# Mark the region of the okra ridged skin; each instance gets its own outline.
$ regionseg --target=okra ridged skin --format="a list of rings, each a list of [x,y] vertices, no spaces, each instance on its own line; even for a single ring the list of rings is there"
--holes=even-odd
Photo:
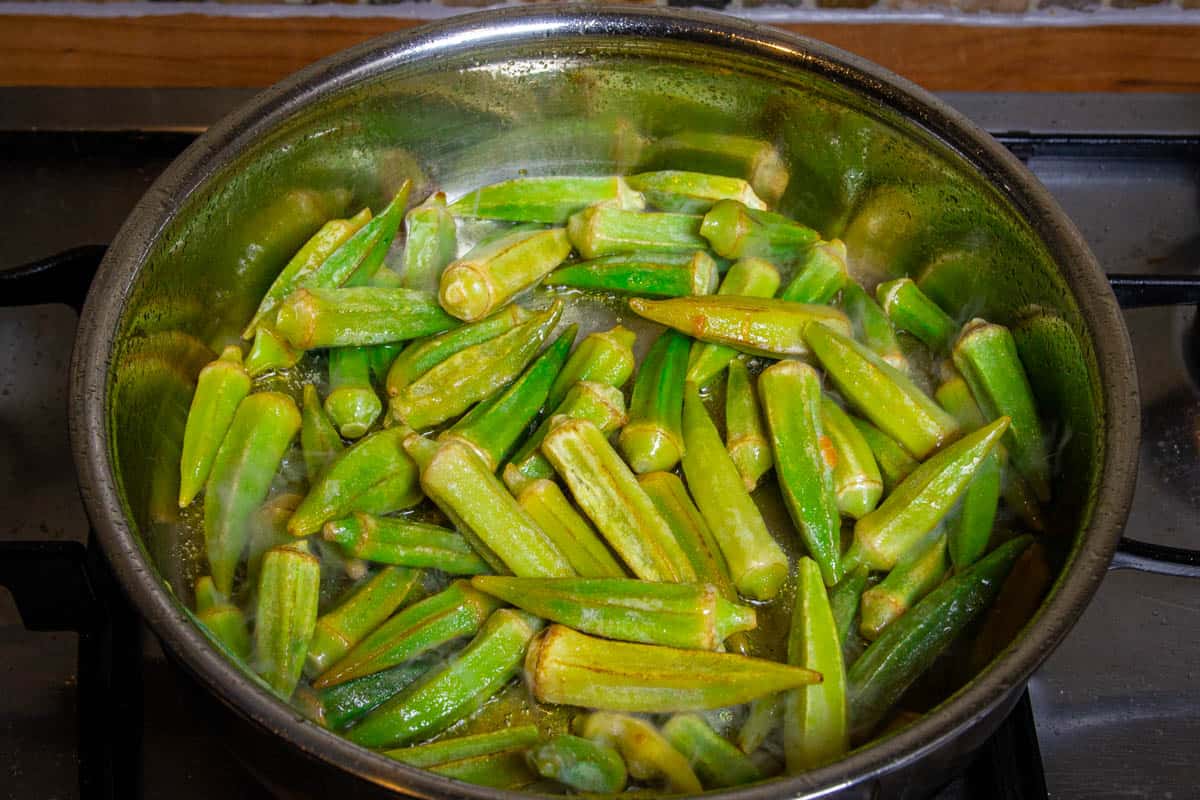
[[[319,675],[344,656],[354,645],[388,618],[417,591],[422,577],[421,571],[397,567],[388,567],[375,574],[372,578],[353,590],[339,605],[318,618],[308,649],[305,671],[310,676]]]
[[[624,395],[617,387],[590,381],[580,381],[572,386],[564,398],[519,448],[503,471],[503,478],[509,489],[518,494],[532,481],[552,478],[555,474],[554,469],[541,451],[541,446],[550,428],[550,421],[559,416],[590,420],[606,437],[626,423],[627,417]]]
[[[781,282],[781,277],[777,268],[765,259],[747,258],[735,262],[726,273],[717,293],[723,295],[768,298],[773,297]],[[694,356],[689,361],[687,380],[703,386],[719,374],[737,354],[737,350],[727,345],[697,342],[693,349]]]
[[[611,204],[617,208],[636,211],[645,208],[645,199],[624,178],[612,176],[591,177],[548,176],[519,178],[488,185],[467,194],[450,205],[450,211],[459,216],[501,220],[513,222],[534,222],[555,225],[564,225],[572,215],[598,203]]]
[[[211,577],[203,576],[196,580],[195,591],[196,618],[209,632],[218,641],[239,659],[245,660],[250,657],[252,646],[250,636],[245,617],[241,610],[230,603],[218,593]]]
[[[302,456],[305,464],[307,477],[310,483],[315,483],[320,473],[345,449],[345,445],[333,422],[325,411],[315,386],[307,383],[303,388],[302,423],[300,435]]]
[[[241,403],[250,392],[251,378],[243,367],[241,349],[235,345],[225,348],[219,358],[201,369],[188,413],[182,447],[178,504],[180,508],[189,506],[207,480],[219,449]]]
[[[828,590],[829,603],[841,645],[845,649],[849,635],[855,628],[854,624],[859,612],[862,596],[868,585],[870,572],[866,565],[861,565],[853,570],[848,572],[840,582]]]
[[[526,754],[530,747],[538,742],[539,736],[536,726],[524,725],[488,733],[443,740],[429,744],[386,751],[385,755],[407,764],[425,769],[436,774],[474,784],[504,789],[517,789],[536,782],[537,776],[527,762]]]
[[[970,622],[992,603],[1016,560],[1031,542],[1031,537],[1022,536],[1005,543],[967,569],[947,580],[886,629],[851,667],[847,674],[847,703],[852,733],[861,737],[869,732],[915,680],[925,671]]]
[[[873,298],[854,280],[847,280],[843,286],[841,306],[852,324],[853,336],[886,363],[894,368],[903,372],[908,369],[908,362],[899,345],[892,324],[883,310]]]
[[[1008,417],[1001,418],[944,448],[922,464],[887,496],[876,510],[857,521],[849,560],[858,559],[877,570],[888,571],[943,520],[963,493],[985,459],[995,448],[1008,426]]]
[[[685,794],[699,794],[703,789],[688,760],[671,745],[653,725],[641,719],[605,711],[597,711],[576,719],[573,726],[581,737],[617,750],[625,764],[629,775],[640,782],[664,781],[669,792]]]
[[[700,228],[700,233],[718,255],[728,258],[760,257],[774,260],[795,261],[820,238],[815,231],[783,215],[764,210],[752,209],[734,200],[720,200],[706,213]]]
[[[303,352],[293,347],[269,324],[263,323],[255,329],[253,342],[244,362],[245,371],[254,379],[271,372],[278,372],[292,368],[299,362]]]
[[[780,663],[733,654],[611,641],[585,635],[560,624],[553,624],[530,644],[525,663],[525,677],[537,701],[613,711],[656,713],[705,710],[738,705],[763,696],[821,681],[821,673]]]
[[[329,289],[298,289],[286,298],[279,308],[275,329],[293,346],[302,350],[380,344],[418,338],[448,330],[459,325],[460,321],[446,313],[434,299],[420,292],[401,288],[356,287]]]
[[[472,575],[488,572],[490,568],[475,552],[470,545],[459,533],[434,525],[394,517],[378,517],[358,512],[352,516],[326,523],[324,527],[324,539],[337,543],[347,556],[376,563],[417,568],[434,568],[451,575]]]
[[[861,621],[859,632],[867,640],[874,641],[886,628],[938,585],[945,576],[950,566],[947,551],[946,536],[938,535],[935,539],[909,558],[899,562],[883,580],[863,593],[861,603]]]
[[[566,259],[572,249],[564,228],[512,232],[475,248],[445,268],[440,279],[438,296],[442,306],[448,313],[468,323],[479,320],[511,301],[516,295],[536,284]]]
[[[409,343],[394,361],[389,369],[386,381],[387,393],[390,399],[398,396],[408,385],[434,367],[464,349],[494,338],[529,320],[530,314],[519,306],[511,305],[482,320],[457,327],[440,334]]]
[[[709,243],[700,234],[702,217],[696,215],[635,211],[597,204],[571,216],[567,224],[567,230],[570,242],[584,259],[594,259],[610,255],[638,252],[661,252],[706,250]]]
[[[827,304],[833,300],[849,280],[846,264],[846,247],[839,239],[828,241],[819,241],[811,246],[798,264],[793,278],[780,294],[781,299],[799,303]]]
[[[471,580],[474,587],[541,618],[566,625],[582,632],[610,639],[688,649],[715,650],[731,635],[757,626],[754,608],[728,602],[712,584],[659,583],[625,578],[590,578],[528,579],[499,576],[477,576]]]
[[[682,457],[683,441],[681,429],[683,393],[690,343],[688,338],[674,331],[666,330],[652,344],[639,369],[633,388],[628,421],[619,434],[618,445],[630,466],[639,474],[672,469]]]
[[[782,723],[784,712],[784,695],[778,694],[759,698],[753,701],[738,733],[737,745],[740,751],[748,755],[753,755]]]
[[[368,349],[363,347],[351,347],[331,349],[329,356],[330,391],[325,400],[324,407],[331,420],[336,424],[341,435],[347,439],[359,439],[366,433],[382,413],[383,405],[371,384]]]
[[[694,499],[719,546],[729,568],[733,583],[741,594],[757,600],[765,600],[775,596],[788,574],[788,561],[782,549],[772,536],[754,502],[746,491],[742,479],[727,452],[694,384],[689,383],[685,391],[683,426],[686,449],[682,460],[683,470]]]
[[[570,489],[575,500],[611,546],[635,575],[643,580],[678,582],[695,580],[695,574],[666,521],[659,514],[632,472],[609,443],[605,435],[591,421],[562,416],[551,418],[551,429],[541,444],[542,452]]]
[[[454,519],[482,541],[515,575],[523,577],[557,577],[574,575],[574,569],[545,533],[525,512],[501,482],[471,448],[460,442],[449,440],[442,443],[421,473],[421,484],[427,494],[438,506],[450,511]],[[410,439],[420,439],[413,434]]]
[[[639,173],[625,179],[633,189],[642,193],[650,205],[668,212],[692,214],[704,214],[717,202],[723,200],[735,200],[752,209],[765,210],[767,205],[754,191],[750,184],[742,178],[696,172],[673,170]]]
[[[959,331],[959,327],[952,318],[927,296],[921,290],[911,278],[906,277],[879,284],[876,289],[876,296],[879,304],[897,329],[907,331],[936,353],[943,354],[949,352]]]
[[[809,325],[826,327],[849,336],[849,322],[841,311],[828,306],[796,303],[772,298],[760,298],[716,294],[707,296],[666,299],[658,301],[634,298],[628,302],[631,310],[646,319],[674,329],[701,341],[725,345],[744,353],[777,358],[806,356],[810,350],[803,332]]]
[[[609,550],[589,522],[577,512],[555,482],[547,479],[537,479],[527,484],[517,495],[518,503],[549,537],[579,575],[592,578],[623,577],[628,574]]]
[[[673,297],[710,294],[717,288],[719,277],[718,263],[703,250],[690,253],[637,253],[609,256],[578,262],[560,267],[549,274],[544,281],[546,285],[605,292],[633,294],[638,296]]]
[[[458,638],[475,635],[487,619],[501,604],[491,596],[475,590],[467,580],[456,580],[442,591],[398,612],[352,647],[347,654],[314,681],[314,688],[322,689],[366,676],[408,661]]]
[[[886,363],[862,344],[825,326],[811,324],[805,328],[805,336],[821,365],[841,394],[860,412],[885,433],[897,440],[916,458],[922,459],[960,434],[960,429],[956,421],[930,398],[905,375]]]
[[[433,657],[415,659],[314,693],[306,704],[318,721],[327,728],[337,731],[347,727],[413,683],[440,663],[441,659]]]
[[[275,692],[286,699],[292,695],[303,670],[308,649],[316,625],[320,580],[320,562],[309,550],[306,542],[295,542],[270,549],[264,556],[259,577],[254,636],[254,667]]]
[[[405,387],[390,403],[393,419],[416,430],[427,429],[460,414],[477,402],[487,399],[517,377],[535,357],[550,336],[561,315],[563,304],[557,300],[552,307],[535,315],[525,323],[494,338],[460,351],[430,369]]]
[[[693,169],[708,173],[740,177],[746,179],[759,197],[769,204],[774,204],[782,197],[789,183],[789,171],[780,153],[770,142],[755,138],[731,134],[711,133],[689,130],[657,140],[653,146],[653,163],[686,164]]]
[[[748,492],[756,490],[759,480],[774,466],[770,444],[765,433],[762,413],[756,391],[744,362],[740,359],[733,359],[728,364],[725,404],[727,450],[743,481]]]
[[[564,365],[577,331],[577,326],[571,325],[511,384],[501,393],[478,404],[445,433],[441,438],[453,438],[469,444],[494,472],[511,453],[523,435],[543,410],[552,384]]]
[[[788,662],[820,672],[824,678],[821,683],[789,692],[785,698],[784,749],[789,774],[806,771],[836,760],[849,750],[848,722],[842,644],[819,567],[812,559],[801,558],[797,565],[798,582],[788,642]]]
[[[836,454],[836,461],[833,472],[834,486],[839,513],[854,519],[858,519],[870,512],[878,505],[884,490],[884,482],[874,455],[866,439],[845,411],[833,401],[826,396],[821,399],[821,420],[823,431],[829,438]]]
[[[696,507],[682,481],[676,474],[669,472],[653,472],[638,477],[638,481],[662,516],[670,526],[679,545],[689,560],[700,582],[714,585],[727,600],[737,602],[738,596],[730,575],[729,568],[717,542],[700,512]]]
[[[374,382],[381,385],[385,382],[388,373],[392,364],[404,348],[404,343],[396,342],[371,346],[367,348],[369,373]]]
[[[547,402],[547,407],[556,408],[563,402],[568,391],[579,382],[587,381],[619,388],[623,386],[633,374],[636,364],[632,348],[636,338],[635,334],[622,326],[618,325],[609,330],[588,335],[570,356],[551,389]]]
[[[542,777],[550,779],[576,791],[606,794],[614,794],[623,791],[627,782],[627,770],[623,759],[614,748],[588,739],[568,734],[559,734],[531,748],[528,754],[529,763]]]
[[[457,249],[457,237],[454,217],[446,207],[445,193],[433,193],[425,202],[409,211],[405,217],[405,243],[402,274],[402,285],[407,288],[431,294],[437,294],[442,272],[454,260]]]
[[[251,516],[264,501],[289,445],[300,429],[300,413],[291,397],[273,392],[250,394],[241,401],[216,455],[206,485],[204,500],[204,531],[208,563],[217,591],[226,597],[231,594],[235,570],[249,539]]]
[[[517,674],[530,641],[542,626],[542,621],[521,612],[501,608],[494,612],[470,644],[442,668],[427,676],[368,715],[347,733],[347,738],[358,744],[374,748],[399,746],[432,736],[475,711]]]
[[[1045,435],[1038,414],[1031,386],[1011,333],[1006,327],[975,318],[965,326],[953,349],[954,363],[968,384],[986,419],[1005,415],[1012,420],[1005,440],[1010,462],[1033,489],[1038,500],[1044,503],[1050,499],[1049,461]]]
[[[690,762],[704,785],[708,788],[727,788],[761,780],[764,776],[751,759],[727,740],[718,734],[697,714],[681,714],[672,717],[663,725],[661,732],[668,742]]]
[[[833,472],[824,455],[826,437],[822,426],[820,410],[821,396],[820,378],[814,367],[795,361],[781,361],[764,371],[759,378],[759,390],[762,397],[779,485],[789,514],[809,553],[820,567],[824,582],[831,587],[839,581],[843,572],[840,556],[840,519],[838,514]]]
[[[299,285],[303,289],[367,286],[381,265],[400,227],[411,189],[411,181],[406,179],[393,198],[380,214],[371,219],[323,262],[320,266],[301,281]]]
[[[416,465],[404,450],[403,441],[407,432],[402,428],[387,428],[366,436],[337,455],[312,483],[309,491],[288,521],[288,531],[295,536],[307,536],[318,532],[326,522],[360,511],[373,514],[384,514],[413,506],[422,499]]]
[[[878,467],[882,478],[884,495],[888,494],[919,466],[919,462],[910,455],[899,443],[870,423],[857,417],[849,417],[852,423],[867,443]]]
[[[948,542],[950,559],[956,569],[963,569],[987,552],[993,529],[1003,485],[1007,452],[999,446],[984,459],[966,490],[958,507],[954,509],[948,519]]]

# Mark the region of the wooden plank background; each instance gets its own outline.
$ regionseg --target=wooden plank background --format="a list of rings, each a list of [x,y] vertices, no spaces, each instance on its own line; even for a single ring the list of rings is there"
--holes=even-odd
[[[263,87],[319,58],[381,34],[419,24],[402,18],[247,18],[181,14],[130,18],[98,18],[0,15],[0,85],[143,87],[181,86]],[[884,23],[787,25],[783,27],[817,38],[871,59],[934,91],[1077,91],[1200,92],[1200,26],[1125,26],[1008,28]]]

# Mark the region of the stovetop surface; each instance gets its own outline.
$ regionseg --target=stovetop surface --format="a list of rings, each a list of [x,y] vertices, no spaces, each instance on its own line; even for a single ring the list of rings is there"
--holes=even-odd
[[[1200,798],[1195,761],[1200,749],[1200,589],[1186,579],[1129,572],[1111,572],[1076,627],[1030,682],[1030,697],[1051,798]],[[1200,98],[1194,96],[954,95],[945,98],[994,134],[1034,134],[1009,138],[1078,225],[1106,270],[1124,273],[1200,271]],[[77,245],[108,242],[143,191],[196,131],[250,95],[239,91],[0,91],[0,196],[8,200],[0,217],[0,270]],[[88,527],[79,499],[66,433],[66,374],[76,317],[65,305],[0,310],[0,539],[43,538],[84,541]],[[1157,543],[1200,548],[1200,377],[1196,309],[1147,309],[1126,312],[1138,364],[1144,419],[1138,490],[1126,535]],[[7,592],[0,590],[0,798],[76,798],[75,634],[27,633]],[[157,643],[144,637],[143,782],[145,798],[259,798],[264,793],[206,731],[191,727]],[[947,797],[980,796],[961,781],[946,792]],[[175,131],[139,138],[126,130]],[[72,129],[114,132],[74,136]],[[127,721],[114,721],[114,735],[119,735]]]

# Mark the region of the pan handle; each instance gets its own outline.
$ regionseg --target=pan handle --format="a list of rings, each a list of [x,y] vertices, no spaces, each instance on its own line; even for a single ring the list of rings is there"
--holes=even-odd
[[[26,265],[0,271],[0,306],[20,306],[50,303],[64,303],[78,311],[82,308],[91,282],[107,249],[105,245],[86,245],[70,249]]]

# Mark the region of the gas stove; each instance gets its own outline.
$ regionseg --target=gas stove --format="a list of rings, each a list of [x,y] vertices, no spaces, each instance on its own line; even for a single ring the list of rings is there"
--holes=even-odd
[[[0,309],[0,541],[50,540],[29,566],[0,565],[0,583],[17,581],[49,587],[39,608],[17,606],[0,590],[0,798],[256,798],[268,795],[209,732],[191,723],[177,694],[176,680],[159,647],[103,578],[104,571],[84,545],[89,537],[66,435],[66,371],[78,316],[67,304]],[[1013,714],[966,772],[944,788],[937,798],[1200,798],[1194,762],[1200,747],[1200,593],[1188,578],[1119,570],[1110,573],[1072,633],[1035,675]],[[1006,143],[1055,194],[1109,273],[1189,274],[1200,268],[1200,97],[1181,95],[1086,95],[948,94],[944,98]],[[0,195],[8,199],[0,221],[0,271],[77,246],[107,242],[152,180],[203,128],[252,94],[233,90],[0,90]],[[1138,488],[1126,535],[1153,544],[1200,549],[1200,331],[1195,307],[1127,310],[1143,399],[1143,435]],[[21,622],[53,615],[58,592],[91,592],[104,600],[111,622],[101,633],[31,632]],[[79,565],[91,558],[91,584],[81,582]],[[49,287],[70,302],[77,287]],[[89,627],[60,619],[54,627]]]

